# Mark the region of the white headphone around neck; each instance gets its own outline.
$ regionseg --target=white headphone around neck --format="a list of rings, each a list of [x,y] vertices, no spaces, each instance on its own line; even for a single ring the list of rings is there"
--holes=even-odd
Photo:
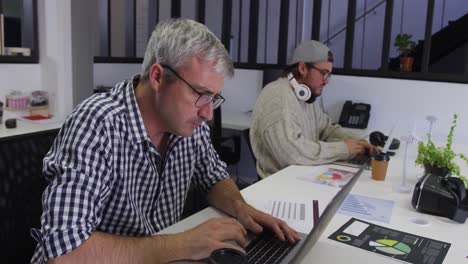
[[[303,84],[299,84],[294,77],[295,76],[291,73],[290,72],[287,76],[288,79],[297,97],[300,101],[306,101],[310,99],[312,94],[310,89],[307,85]]]

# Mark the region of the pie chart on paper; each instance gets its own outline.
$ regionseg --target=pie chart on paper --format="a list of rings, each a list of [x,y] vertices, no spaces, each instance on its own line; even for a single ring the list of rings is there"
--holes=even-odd
[[[339,180],[343,179],[343,176],[341,174],[334,172],[325,172],[319,175],[320,180],[321,179],[326,180]]]
[[[388,254],[395,255],[404,255],[410,253],[411,249],[409,246],[404,243],[395,240],[385,239],[380,239],[378,240],[369,242],[369,246],[373,247],[377,250]]]

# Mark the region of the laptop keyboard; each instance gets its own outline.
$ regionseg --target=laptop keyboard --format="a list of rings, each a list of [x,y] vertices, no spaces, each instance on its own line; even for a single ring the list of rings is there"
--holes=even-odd
[[[348,162],[352,164],[358,165],[362,165],[366,164],[369,168],[371,164],[371,155],[367,154],[358,154],[349,159]]]
[[[280,263],[283,258],[291,251],[294,246],[299,243],[291,244],[287,241],[282,241],[275,237],[275,235],[271,232],[264,232],[255,238],[246,248],[246,256],[249,264],[253,264],[260,263],[258,264]]]

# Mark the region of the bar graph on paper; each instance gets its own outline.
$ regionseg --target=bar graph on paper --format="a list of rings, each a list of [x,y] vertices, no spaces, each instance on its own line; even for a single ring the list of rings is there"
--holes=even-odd
[[[313,225],[313,215],[312,202],[308,203],[302,199],[294,199],[286,198],[270,197],[274,199],[269,199],[262,201],[258,201],[258,200],[253,203],[256,208],[262,211],[278,218],[284,221],[298,232],[307,233],[312,229]]]
[[[394,205],[394,201],[388,200],[365,196],[353,194],[349,194],[346,199],[343,203],[338,211],[339,214],[341,214],[355,217],[370,220],[380,221],[385,223],[389,223]]]
[[[269,213],[274,216],[281,219],[286,220],[296,220],[305,221],[306,217],[306,207],[305,203],[300,203],[292,201],[282,201],[274,200],[268,202],[272,205],[268,207]]]

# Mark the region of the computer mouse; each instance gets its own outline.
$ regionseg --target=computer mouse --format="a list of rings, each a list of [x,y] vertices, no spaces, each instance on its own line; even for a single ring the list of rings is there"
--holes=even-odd
[[[230,248],[221,248],[213,251],[208,259],[208,263],[211,264],[248,264],[247,258],[243,254],[243,253],[237,250]]]

